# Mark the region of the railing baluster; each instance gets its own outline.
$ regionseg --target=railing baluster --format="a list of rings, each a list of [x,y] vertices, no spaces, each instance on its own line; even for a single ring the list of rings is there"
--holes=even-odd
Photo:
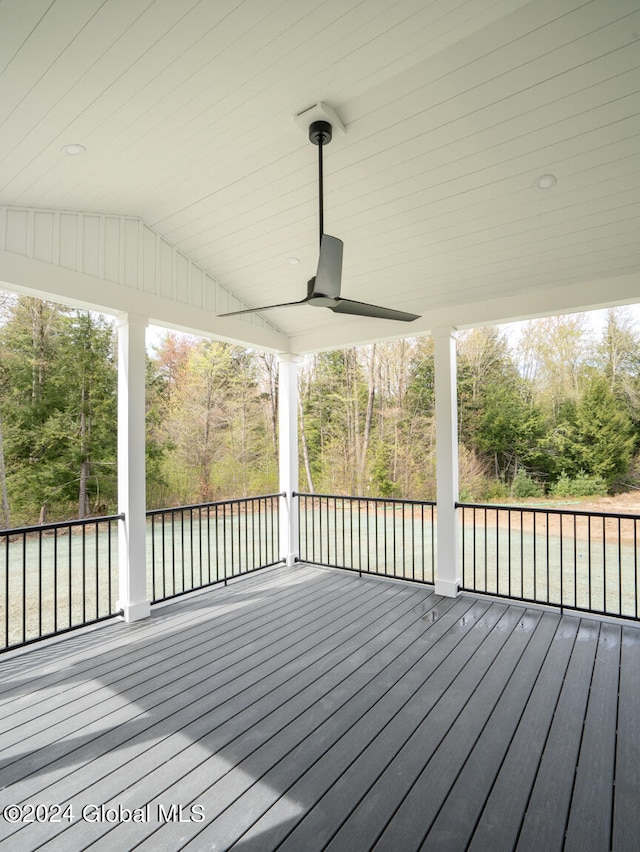
[[[53,579],[53,630],[55,634],[58,629],[58,561],[57,554],[58,532],[57,527],[54,531],[53,552],[54,550]]]
[[[638,602],[640,583],[638,557],[638,536],[637,519],[633,518],[634,532],[633,538],[634,544],[634,581],[633,585],[634,595],[634,618],[638,619],[639,615],[638,606]]]
[[[96,562],[95,567],[95,576],[96,588],[95,592],[96,598],[96,612],[95,616],[97,620],[99,616],[99,547],[98,524],[94,524],[95,542],[95,558]]]
[[[524,540],[523,533],[524,529],[523,516],[523,512],[521,509],[520,514],[520,522],[519,526],[520,536],[520,563],[521,585],[521,589],[524,590]]]
[[[23,541],[22,584],[22,641],[26,641],[26,621],[27,581],[26,556],[26,533],[23,533],[22,537]]]
[[[216,531],[215,535],[216,543],[216,547],[215,551],[216,555],[216,579],[220,580],[219,561],[219,556],[220,552],[219,543],[219,506],[215,505],[215,527]],[[226,560],[223,560],[223,580],[225,585],[227,584],[226,571]]]
[[[608,610],[607,603],[607,571],[606,548],[606,534],[605,519],[603,515],[602,520],[602,548],[603,570],[603,610],[606,614]]]
[[[589,516],[587,520],[588,534],[588,563],[587,567],[588,585],[589,609],[593,609],[592,594],[592,571],[591,548],[591,543],[592,539],[591,534],[591,517]]]
[[[242,549],[242,514],[241,507],[240,503],[237,504],[238,514],[238,564],[239,566],[238,573],[242,573],[242,558],[243,554]]]
[[[42,635],[42,595],[43,591],[42,562],[43,564],[42,555],[42,530],[40,530],[38,534],[38,563],[39,567],[38,574],[38,635]]]
[[[563,543],[563,515],[562,512],[559,516],[559,523],[560,529],[559,542],[560,546],[559,553],[560,586],[560,604],[561,612],[563,611],[564,603],[564,565],[563,558],[564,554]]]
[[[500,558],[500,543],[499,539],[500,521],[500,514],[498,508],[495,511],[495,557],[496,573],[497,591],[499,591],[502,576]],[[507,574],[507,584],[510,594],[510,576]]]
[[[574,604],[578,605],[578,570],[577,543],[578,539],[577,530],[577,516],[573,515],[573,546],[574,580]]]
[[[111,519],[108,522],[108,544],[107,575],[108,579],[107,583],[108,587],[107,608],[107,612],[111,613],[113,605],[112,598],[112,532],[113,528]]]
[[[227,524],[227,515],[229,527],[228,537],[230,545],[230,579],[235,576],[234,546],[233,531],[233,505],[228,503],[228,512],[224,512],[225,545],[224,551],[226,559]]]
[[[537,591],[537,560],[536,537],[536,514],[532,513],[533,542],[533,563],[534,593],[534,598],[537,599],[538,598]]]
[[[5,548],[5,607],[4,605],[5,615],[4,646],[5,648],[9,646],[10,624],[9,605],[11,600],[10,589],[10,573],[9,568],[10,560],[9,556],[10,552],[9,547],[9,536],[4,536]]]
[[[355,501],[358,507],[358,564],[359,576],[362,577],[362,519],[361,500]]]
[[[72,528],[70,524],[68,527],[68,626],[73,625],[72,608],[72,594],[73,584],[72,579],[73,575],[72,570]]]
[[[618,534],[618,610],[617,614],[622,616],[622,556],[621,545],[622,535],[621,520],[619,517],[617,522]]]
[[[425,570],[424,560],[425,562],[425,552],[426,544],[424,532],[424,507],[412,505],[409,507],[410,517],[410,526],[407,537],[411,539],[411,579],[416,580],[420,579],[422,582],[426,582]],[[420,528],[420,533],[422,564],[419,569],[420,577],[416,577],[415,542],[415,536],[416,526],[419,522]]]
[[[482,540],[482,545],[483,555],[479,558],[483,558],[484,578],[484,587],[486,591],[489,591],[490,587],[488,572],[487,533],[487,510],[484,508],[484,524]]]
[[[171,510],[170,515],[171,537],[171,555],[172,577],[172,593],[176,594],[176,582],[175,571],[176,567],[175,550],[175,512]]]
[[[86,527],[82,526],[82,540],[81,544],[82,552],[82,603],[83,621],[86,621],[86,546],[86,539],[85,535]]]
[[[334,559],[337,566],[342,561],[344,561],[344,545],[341,549],[342,557],[339,556],[339,541],[340,537],[339,530],[339,524],[338,520],[340,516],[340,528],[342,528],[342,515],[344,507],[343,501],[340,501],[340,513],[338,513],[338,498],[334,502]]]
[[[345,560],[346,556],[346,550],[345,527],[345,502],[344,498],[341,502],[341,520],[342,542],[342,559]]]

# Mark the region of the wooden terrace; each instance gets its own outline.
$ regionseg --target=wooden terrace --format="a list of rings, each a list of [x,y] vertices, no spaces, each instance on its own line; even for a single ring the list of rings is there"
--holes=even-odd
[[[0,700],[2,709],[0,849],[232,849],[247,852],[333,850],[475,850],[637,850],[640,833],[640,631],[637,627],[467,596],[441,598],[429,587],[303,564],[270,569],[154,607],[151,619],[129,623],[118,620],[5,654],[0,663]]]

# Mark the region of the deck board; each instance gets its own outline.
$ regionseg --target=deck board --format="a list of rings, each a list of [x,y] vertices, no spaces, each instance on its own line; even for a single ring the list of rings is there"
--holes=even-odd
[[[610,847],[613,799],[611,794],[614,779],[621,636],[621,627],[609,624],[601,625],[583,733],[564,848],[570,852],[579,852],[590,844],[603,849]]]
[[[587,704],[598,640],[600,625],[596,622],[583,621],[580,625],[536,778],[536,782],[529,800],[521,832],[516,849],[537,852],[541,849],[551,852],[562,849],[568,818]]]
[[[617,852],[636,852],[640,835],[640,819],[638,815],[640,798],[640,713],[639,709],[640,677],[640,631],[634,627],[624,627],[622,633],[618,718],[618,734],[616,752],[615,786],[613,830],[613,849]]]
[[[475,849],[636,849],[639,832],[640,711],[636,697],[640,678],[640,629],[468,597],[441,599],[429,587],[303,565],[272,569],[153,608],[151,619],[130,625],[114,622],[7,654],[0,661],[0,808],[11,803],[73,803],[73,823],[12,824],[0,819],[0,848],[86,849],[233,849],[241,852],[355,850]],[[79,817],[83,804],[147,810],[148,821],[95,822]],[[203,805],[204,821],[171,821],[169,807],[181,805],[187,818],[191,804]]]

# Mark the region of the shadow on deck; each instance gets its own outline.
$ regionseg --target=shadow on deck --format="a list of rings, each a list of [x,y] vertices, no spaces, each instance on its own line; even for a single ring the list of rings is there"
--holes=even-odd
[[[8,654],[0,660],[0,780],[0,808],[20,803],[23,822],[12,823],[10,807],[0,819],[1,849],[154,849],[233,849],[243,852],[332,850],[336,852],[438,850],[637,850],[640,833],[640,632],[639,628],[468,597],[441,599],[428,588],[305,565],[273,569],[154,608],[151,620],[128,625],[116,622]]]

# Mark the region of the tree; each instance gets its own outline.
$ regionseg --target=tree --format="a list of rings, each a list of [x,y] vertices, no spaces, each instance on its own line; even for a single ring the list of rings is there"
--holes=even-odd
[[[354,439],[357,429],[361,399],[353,399],[354,389],[360,387],[366,393],[353,360],[353,354],[345,350],[314,354],[305,367],[300,385],[300,395],[302,407],[302,419],[306,450],[309,472],[307,476],[319,491],[329,491],[335,493],[354,493],[356,472]]]
[[[181,337],[168,333],[157,345],[147,378],[147,390],[149,399],[148,428],[155,445],[153,471],[155,484],[152,499],[172,504],[199,502],[275,490],[277,473],[272,387],[273,374],[269,373],[269,363],[253,352],[218,341]]]
[[[594,344],[592,336],[588,330],[585,313],[550,317],[529,322],[525,327],[518,349],[519,372],[531,385],[534,395],[543,409],[547,411],[551,419],[557,418],[566,403],[578,401],[580,380],[584,370],[591,363]]]
[[[629,414],[637,428],[640,423],[640,339],[633,318],[626,308],[612,308],[607,311],[606,322],[601,339],[596,349],[596,363],[607,378],[611,389],[618,399],[624,402]]]
[[[471,448],[478,449],[478,431],[480,424],[480,415],[483,410],[488,390],[496,385],[504,386],[514,380],[515,370],[510,360],[506,338],[499,329],[492,327],[485,327],[471,330],[460,335],[458,339],[458,400],[459,434],[460,440]]]
[[[576,411],[576,420],[572,451],[577,468],[595,476],[600,476],[606,481],[609,487],[627,472],[635,443],[632,422],[626,410],[613,393],[606,377],[593,371],[590,375]]]
[[[500,383],[490,386],[486,391],[478,421],[475,443],[479,452],[488,459],[492,459],[495,477],[501,480],[511,480],[515,478],[521,466],[535,469],[540,465],[539,440],[543,433],[542,417],[539,410],[526,395],[526,391],[518,377],[514,376],[513,383]]]
[[[113,328],[105,319],[87,312],[75,311],[21,296],[12,305],[0,332],[2,380],[5,391],[3,395],[4,456],[8,498],[13,514],[23,521],[44,520],[46,511],[62,517],[81,517],[114,505],[116,488],[116,373]]]
[[[520,466],[535,467],[538,461],[537,443],[543,431],[541,413],[532,398],[527,383],[520,375],[509,349],[507,338],[499,328],[477,328],[461,336],[459,343],[459,406],[460,440],[486,464],[492,468],[495,478],[501,481],[512,481]]]

